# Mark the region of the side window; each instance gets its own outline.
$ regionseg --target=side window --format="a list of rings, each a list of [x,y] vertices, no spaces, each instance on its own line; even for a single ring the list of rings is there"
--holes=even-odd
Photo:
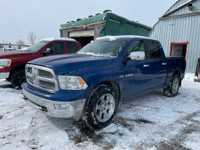
[[[77,43],[73,42],[66,42],[67,48],[67,52],[70,53],[76,53],[79,49]]]
[[[151,41],[147,41],[146,43],[147,45],[149,56],[148,58],[158,58],[162,57],[160,46],[159,47],[158,43]]]
[[[65,53],[64,44],[63,42],[56,42],[51,44],[46,48],[49,49],[51,51],[50,54],[64,54]]]
[[[127,53],[127,56],[129,56],[131,52],[137,51],[141,51],[145,52],[144,42],[142,41],[134,41],[130,46]]]

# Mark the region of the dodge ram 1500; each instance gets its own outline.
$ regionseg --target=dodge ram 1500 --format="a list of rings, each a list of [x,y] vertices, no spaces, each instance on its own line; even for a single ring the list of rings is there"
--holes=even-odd
[[[182,80],[185,72],[186,63],[184,58],[166,58],[162,47],[159,41],[145,37],[135,36],[110,36],[106,37],[100,38],[84,47],[76,54],[52,56],[41,58],[28,62],[25,69],[27,82],[23,83],[23,93],[28,104],[34,108],[43,112],[52,117],[71,118],[78,120],[82,118],[89,127],[93,129],[100,129],[106,126],[111,122],[117,111],[119,102],[123,100],[155,90],[162,89],[167,96],[173,96],[177,95]]]

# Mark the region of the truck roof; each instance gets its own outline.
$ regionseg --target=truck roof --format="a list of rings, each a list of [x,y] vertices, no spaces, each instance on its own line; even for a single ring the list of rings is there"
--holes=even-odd
[[[52,37],[50,38],[45,38],[40,41],[53,41],[57,40],[62,41],[77,41],[75,39],[71,38],[61,38],[63,37],[57,38]]]
[[[155,39],[143,36],[129,35],[121,35],[117,36],[106,36],[97,38],[97,40],[105,39],[109,39],[111,41],[122,39],[132,39],[137,38],[144,39],[148,39],[155,40]]]

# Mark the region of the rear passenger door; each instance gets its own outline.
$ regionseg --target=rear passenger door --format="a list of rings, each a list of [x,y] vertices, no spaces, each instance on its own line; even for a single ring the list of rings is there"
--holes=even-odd
[[[146,39],[145,44],[147,51],[147,58],[145,64],[146,67],[148,71],[148,84],[152,86],[148,86],[149,90],[148,88],[149,91],[154,90],[160,88],[162,88],[164,84],[167,74],[167,63],[161,46],[157,41],[151,40],[147,40]]]

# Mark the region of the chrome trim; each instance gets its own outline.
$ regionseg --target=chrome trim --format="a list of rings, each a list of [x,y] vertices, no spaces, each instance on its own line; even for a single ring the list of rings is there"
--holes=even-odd
[[[54,101],[48,100],[44,98],[39,97],[23,89],[22,88],[22,93],[23,93],[25,97],[25,101],[26,101],[28,105],[37,110],[49,116],[55,117],[58,118],[72,118],[76,120],[79,120],[82,114],[85,104],[86,99],[83,99],[75,101],[70,102],[62,101]],[[55,105],[65,105],[68,107],[65,109],[57,109],[56,110]]]
[[[145,64],[144,63],[143,67],[149,67],[151,65]]]
[[[27,63],[25,71],[26,75],[27,82],[31,85],[38,88],[39,89],[41,89],[47,91],[51,93],[54,93],[59,90],[58,82],[57,77],[52,69],[45,67],[40,66],[36,65],[28,64]],[[40,80],[50,82],[55,84],[55,89],[50,89],[44,88],[42,87],[40,82],[39,82]],[[53,78],[51,78],[43,77],[39,76],[39,71],[37,70],[43,70],[48,72],[52,74]],[[31,77],[33,79],[33,83],[30,82],[28,78],[29,77]],[[29,68],[33,68],[32,69],[31,73],[27,71],[31,71],[27,69]]]
[[[167,65],[167,63],[162,63],[163,66]]]
[[[3,73],[0,72],[0,78],[9,78],[9,74],[11,74],[9,72]]]

